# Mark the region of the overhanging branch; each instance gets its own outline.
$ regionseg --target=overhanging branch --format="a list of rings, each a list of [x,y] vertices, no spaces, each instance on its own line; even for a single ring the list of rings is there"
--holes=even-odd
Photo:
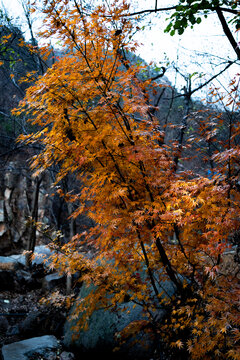
[[[157,0],[156,0],[155,7],[154,9],[146,9],[134,12],[122,14],[121,17],[128,17],[145,14],[149,14],[158,12],[162,12],[167,11],[176,10],[178,5],[174,6],[166,7],[162,8],[158,8],[156,7],[157,3]],[[235,15],[239,14],[239,10],[235,9],[226,8],[222,7],[217,7],[223,12],[227,12]],[[208,10],[216,11],[218,9],[216,8],[212,8]]]

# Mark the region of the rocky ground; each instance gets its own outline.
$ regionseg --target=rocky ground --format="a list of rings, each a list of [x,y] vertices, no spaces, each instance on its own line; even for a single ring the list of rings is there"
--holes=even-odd
[[[12,291],[5,291],[1,292],[0,297],[0,342],[1,346],[8,344],[13,342],[23,340],[19,329],[21,325],[30,313],[38,312],[44,309],[39,300],[43,297],[42,290],[36,289],[23,294],[16,293]]]
[[[59,345],[55,350],[45,354],[44,356],[39,354],[32,354],[27,360],[69,360],[75,358],[71,352],[62,345],[63,328],[66,320],[67,310],[63,305],[57,308],[41,300],[47,298],[54,292],[58,292],[59,295],[66,295],[66,279],[56,274],[50,272],[41,264],[34,264],[31,270],[27,268],[19,261],[12,263],[10,257],[0,257],[0,349],[6,345],[35,337],[40,337],[44,335],[54,335],[58,341]]]

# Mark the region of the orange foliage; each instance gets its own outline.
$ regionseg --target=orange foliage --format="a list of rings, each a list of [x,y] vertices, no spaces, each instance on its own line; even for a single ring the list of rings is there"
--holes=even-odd
[[[69,273],[83,271],[82,281],[98,285],[93,298],[89,296],[76,307],[79,312],[86,310],[78,325],[84,327],[85,321],[96,307],[112,307],[128,299],[142,305],[155,329],[155,335],[168,341],[170,347],[188,351],[193,359],[240,359],[239,344],[239,289],[236,279],[230,274],[223,276],[219,270],[223,253],[229,246],[227,239],[238,226],[239,218],[239,192],[230,184],[225,168],[220,166],[221,173],[210,179],[202,177],[190,178],[175,171],[172,148],[163,143],[164,132],[150,109],[147,93],[151,84],[139,76],[143,68],[136,64],[130,64],[125,55],[130,51],[135,52],[137,45],[130,39],[134,28],[131,20],[123,16],[128,10],[128,2],[116,0],[111,7],[99,6],[89,13],[80,0],[69,1],[65,0],[46,1],[42,11],[45,15],[43,36],[47,38],[53,36],[60,40],[66,50],[65,56],[61,58],[27,90],[26,97],[16,113],[26,112],[33,123],[42,126],[41,131],[20,138],[31,143],[36,141],[44,144],[44,149],[34,160],[32,164],[38,174],[57,162],[61,168],[58,174],[57,182],[70,172],[76,172],[84,185],[78,195],[66,195],[68,201],[80,200],[81,205],[72,216],[77,216],[84,212],[95,221],[96,226],[90,231],[72,239],[69,243],[63,246],[53,261],[54,266]],[[95,259],[89,260],[79,251],[85,242],[95,248]],[[156,322],[156,311],[160,306],[168,310],[164,324]],[[163,284],[167,281],[171,281],[176,290],[174,295],[165,293]],[[220,163],[228,156],[224,152],[215,155]],[[134,324],[123,331],[123,338],[127,331],[133,332]],[[239,160],[238,147],[231,154]],[[168,241],[175,231],[177,241]],[[137,329],[147,323],[135,323]]]

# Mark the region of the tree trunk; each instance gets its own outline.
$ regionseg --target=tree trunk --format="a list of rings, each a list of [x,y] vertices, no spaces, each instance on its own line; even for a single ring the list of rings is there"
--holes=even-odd
[[[32,208],[31,217],[30,231],[28,243],[27,248],[28,253],[26,255],[26,265],[31,268],[32,262],[31,257],[34,252],[35,247],[36,243],[36,224],[38,220],[38,204],[40,187],[42,180],[42,178],[37,177],[35,181],[35,189],[33,199],[33,204]]]

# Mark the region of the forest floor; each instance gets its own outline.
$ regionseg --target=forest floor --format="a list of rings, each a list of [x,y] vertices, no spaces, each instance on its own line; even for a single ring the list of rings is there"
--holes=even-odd
[[[75,357],[64,357],[60,356],[63,351],[68,352],[71,350],[65,349],[63,343],[63,331],[65,320],[66,322],[67,310],[63,306],[57,309],[42,302],[43,298],[48,298],[53,291],[57,291],[63,295],[66,291],[64,279],[62,284],[56,286],[50,290],[42,288],[38,280],[35,284],[32,280],[30,284],[23,284],[19,288],[19,283],[16,283],[16,279],[19,275],[19,270],[16,270],[14,276],[14,283],[11,289],[2,291],[0,293],[0,349],[5,345],[24,340],[45,335],[54,335],[57,339],[59,343],[59,347],[55,353],[51,353],[50,355],[42,356],[35,355],[34,360],[47,360],[78,359]],[[36,275],[36,268],[34,271]],[[0,353],[0,359],[2,358]]]
[[[43,305],[40,304],[40,300],[43,296],[42,289],[35,289],[23,294],[17,292],[11,291],[5,291],[1,292],[0,297],[0,344],[3,345],[9,344],[18,341],[22,340],[20,333],[17,333],[17,328],[30,312],[35,312],[43,310]],[[6,320],[5,325],[3,325],[4,317]]]

